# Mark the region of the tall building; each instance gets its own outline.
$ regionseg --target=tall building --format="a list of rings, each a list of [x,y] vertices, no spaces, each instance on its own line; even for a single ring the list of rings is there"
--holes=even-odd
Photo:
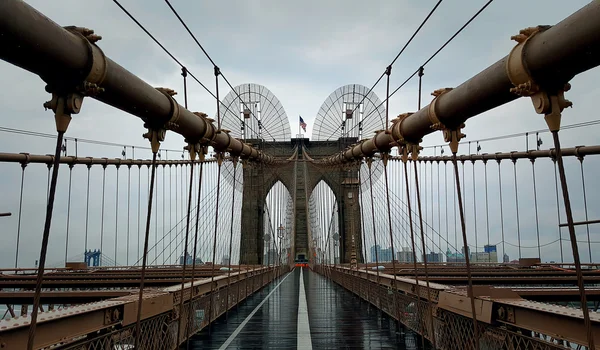
[[[381,249],[381,246],[377,245],[373,245],[370,250],[371,256],[371,262],[391,262],[393,256],[391,248],[389,248]]]
[[[503,263],[509,263],[510,261],[509,255],[505,253],[504,252],[503,259]]]
[[[185,260],[185,264],[190,266],[193,264],[193,260],[191,254],[188,253],[186,256]],[[204,264],[204,262],[199,258],[194,259],[196,260],[195,264],[197,265]],[[182,265],[184,264],[184,256],[180,256],[179,260],[179,264]]]
[[[411,263],[414,261],[413,252],[407,247],[402,247],[402,251],[400,251],[396,253],[397,259],[400,263]]]
[[[370,248],[370,252],[371,262],[381,261],[380,256],[381,252],[381,248],[379,245],[375,245]]]
[[[391,248],[381,249],[379,256],[379,262],[391,262],[393,257]]]
[[[472,262],[488,262],[497,263],[498,261],[496,245],[486,245],[484,246],[484,250],[483,252],[479,252],[471,253],[470,257]]]

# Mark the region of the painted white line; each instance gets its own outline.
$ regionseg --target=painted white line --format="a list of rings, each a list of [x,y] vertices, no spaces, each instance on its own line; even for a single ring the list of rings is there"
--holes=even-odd
[[[297,349],[301,349],[312,350],[312,343],[310,329],[306,296],[304,283],[303,280],[303,268],[301,268],[299,288],[298,316],[297,325]]]
[[[293,270],[285,276],[277,285],[263,300],[246,318],[236,329],[230,336],[221,346],[218,350],[225,350],[233,341],[245,326],[248,322],[269,298],[289,276],[289,275],[293,274]]]

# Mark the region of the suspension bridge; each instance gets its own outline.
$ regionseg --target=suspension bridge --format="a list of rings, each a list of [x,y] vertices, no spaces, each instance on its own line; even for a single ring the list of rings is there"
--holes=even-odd
[[[600,145],[561,144],[563,134],[592,128],[600,122],[567,123],[561,117],[578,111],[567,98],[573,80],[600,65],[600,1],[594,1],[555,24],[515,30],[514,47],[495,63],[454,88],[435,89],[430,104],[422,105],[424,68],[493,1],[485,4],[395,90],[389,91],[392,66],[438,8],[440,0],[371,88],[358,84],[343,85],[326,98],[316,116],[311,139],[293,131],[281,101],[266,87],[256,83],[232,85],[170,1],[165,4],[213,66],[215,90],[199,79],[118,1],[112,0],[181,70],[183,89],[179,94],[167,87],[154,87],[113,60],[102,48],[102,37],[89,28],[59,25],[22,0],[0,1],[0,59],[42,78],[50,101],[35,101],[54,114],[56,134],[0,126],[1,133],[18,137],[18,147],[26,151],[30,139],[45,139],[54,146],[52,154],[6,152],[0,154],[4,193],[0,208],[3,229],[0,259],[0,349],[361,348],[454,349],[600,349],[600,234],[600,203],[595,185]],[[106,105],[139,118],[146,147],[70,136],[68,126],[84,122],[86,110]],[[489,138],[465,137],[473,117],[516,100],[530,100],[531,117],[539,119],[541,129],[499,135]],[[410,80],[418,80],[417,112],[390,111],[389,100]],[[190,84],[197,84],[215,100],[216,115],[190,111],[188,104]],[[525,147],[509,151],[486,149],[490,141],[500,140],[513,146],[525,139]],[[186,140],[184,150],[164,148],[165,136],[179,134]],[[444,143],[422,147],[423,139],[434,133],[443,135]],[[373,90],[383,80],[387,86],[383,100]],[[104,154],[84,154],[88,145],[100,146]],[[227,96],[219,96],[219,83],[229,87]]]

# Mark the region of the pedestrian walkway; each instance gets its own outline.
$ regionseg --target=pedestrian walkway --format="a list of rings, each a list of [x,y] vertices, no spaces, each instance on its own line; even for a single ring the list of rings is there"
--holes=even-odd
[[[420,338],[412,332],[397,327],[396,322],[348,291],[324,277],[306,268],[297,268],[250,297],[227,315],[222,317],[211,325],[210,332],[208,328],[192,338],[190,349],[419,349],[421,342]]]

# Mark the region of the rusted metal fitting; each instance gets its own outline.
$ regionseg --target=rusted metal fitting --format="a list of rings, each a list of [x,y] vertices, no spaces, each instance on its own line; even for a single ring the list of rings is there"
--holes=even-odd
[[[222,152],[217,152],[215,156],[216,159],[219,167],[221,166],[224,160],[224,153]]]
[[[199,117],[205,124],[206,133],[205,134],[199,141],[199,143],[208,145],[214,136],[214,127],[212,127],[212,119],[208,118],[208,114],[201,112],[193,112],[193,114]]]
[[[408,149],[407,144],[403,144],[400,149],[401,157],[401,159],[403,163],[407,163],[408,159]]]
[[[233,166],[236,167],[239,160],[239,157],[237,156],[232,156],[231,159]]]
[[[449,147],[452,153],[455,154],[458,152],[458,147],[459,141],[463,138],[467,136],[460,131],[465,127],[464,123],[454,129],[444,128],[443,131],[444,140],[449,143]]]
[[[61,94],[57,93],[53,93],[52,100],[44,103],[44,107],[47,109],[51,109],[55,114],[55,121],[57,132],[66,132],[67,129],[72,118],[70,114],[76,114],[80,112],[84,96],[78,93]]]
[[[103,52],[95,43],[103,38],[95,34],[93,30],[83,27],[69,26],[64,28],[73,34],[80,37],[87,47],[91,57],[91,61],[88,62],[86,76],[82,77],[83,81],[83,85],[79,88],[81,92],[87,95],[93,96],[104,91],[103,89],[99,87],[103,82],[107,73],[107,58]],[[86,82],[94,85],[90,86],[85,86]]]
[[[564,98],[564,92],[570,90],[570,84],[566,83],[561,89],[552,89],[549,91],[538,85],[532,77],[524,59],[527,44],[531,38],[551,27],[549,26],[539,26],[528,28],[521,30],[519,35],[510,37],[518,43],[511,51],[508,57],[506,65],[506,72],[511,82],[514,86],[510,91],[520,96],[530,97],[534,106],[536,113],[545,115],[545,119],[550,131],[558,131],[560,128],[561,113],[564,108],[572,106],[572,103]]]
[[[410,143],[408,143],[406,146],[407,149],[410,150],[412,160],[415,161],[417,161],[419,154],[420,150],[421,150],[424,148],[418,145],[420,144]]]
[[[160,147],[160,143],[165,140],[166,130],[164,129],[156,129],[148,128],[148,132],[144,134],[143,133],[143,137],[149,140],[151,144],[152,151],[153,153],[157,153]]]
[[[199,152],[199,151],[202,146],[198,143],[190,142],[186,142],[188,143],[185,147],[184,145],[184,150],[188,151],[190,156],[190,160],[193,161],[195,161],[196,157]]]
[[[442,95],[454,89],[452,88],[442,88],[434,91],[430,94],[435,97],[434,98],[429,105],[428,110],[428,116],[431,123],[431,129],[436,130],[443,130],[447,128],[443,123],[442,124],[437,116],[436,107],[438,98]]]
[[[384,166],[387,166],[390,155],[389,152],[382,152],[381,154],[381,158]]]

